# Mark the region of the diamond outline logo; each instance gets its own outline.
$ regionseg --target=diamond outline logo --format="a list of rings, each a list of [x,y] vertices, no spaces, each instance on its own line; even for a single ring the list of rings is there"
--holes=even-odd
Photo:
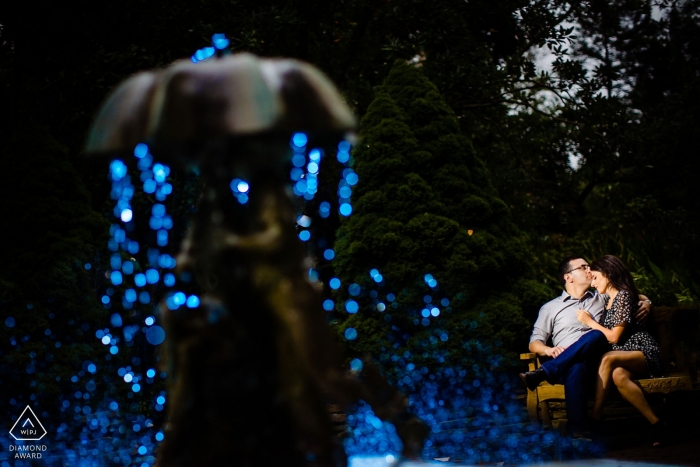
[[[41,422],[28,404],[26,407],[9,432],[9,433],[15,440],[20,441],[39,441],[47,434],[47,430],[43,426]],[[24,417],[28,409],[35,421],[36,421],[43,432],[38,438],[17,438],[13,432],[17,426]],[[21,429],[28,420],[30,424],[34,429],[34,425],[28,415]]]

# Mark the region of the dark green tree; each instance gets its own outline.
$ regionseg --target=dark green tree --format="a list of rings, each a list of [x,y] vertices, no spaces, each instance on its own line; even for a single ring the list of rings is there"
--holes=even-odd
[[[388,78],[378,91],[361,124],[360,141],[353,153],[355,167],[360,181],[354,191],[355,211],[341,226],[337,234],[335,269],[343,285],[339,292],[337,309],[342,317],[341,333],[352,327],[358,332],[358,339],[347,341],[353,354],[369,353],[377,358],[389,358],[391,347],[411,351],[417,363],[436,359],[454,365],[482,357],[464,350],[472,345],[490,345],[500,353],[516,351],[522,347],[530,326],[523,316],[523,307],[533,307],[546,299],[548,290],[528,281],[527,237],[512,223],[508,207],[499,199],[488,172],[475,154],[469,139],[460,133],[454,114],[435,87],[416,66],[397,60]],[[345,304],[348,299],[360,303],[359,313],[347,314]],[[378,286],[370,276],[371,269],[377,269],[384,279]],[[364,291],[357,297],[348,289],[351,284],[361,285]],[[431,274],[439,285],[431,288],[425,281],[425,274]],[[440,311],[439,316],[423,316],[434,307]],[[391,303],[386,297],[390,292],[397,298]],[[441,303],[443,297],[449,300],[449,306]]]

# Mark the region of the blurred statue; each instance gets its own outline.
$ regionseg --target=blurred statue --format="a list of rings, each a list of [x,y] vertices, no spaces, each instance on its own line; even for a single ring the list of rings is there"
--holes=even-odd
[[[137,144],[146,141],[156,157],[171,164],[197,167],[204,187],[199,204],[177,258],[178,272],[190,272],[205,292],[198,308],[170,310],[161,305],[167,335],[165,345],[169,374],[169,409],[165,437],[157,453],[157,466],[246,465],[277,466],[345,466],[346,456],[331,426],[325,403],[348,405],[363,398],[379,417],[395,424],[407,457],[419,454],[427,430],[421,422],[407,413],[407,398],[391,387],[369,361],[359,373],[343,368],[339,350],[324,319],[320,294],[307,279],[308,259],[295,230],[297,212],[288,187],[292,135],[300,131],[307,135],[309,148],[336,144],[356,128],[354,117],[330,81],[310,65],[292,60],[263,60],[246,53],[198,63],[179,62],[161,71],[140,73],[122,83],[103,106],[93,126],[87,146],[88,152],[117,154],[132,151]],[[233,179],[244,181],[245,201],[235,196],[230,185]]]

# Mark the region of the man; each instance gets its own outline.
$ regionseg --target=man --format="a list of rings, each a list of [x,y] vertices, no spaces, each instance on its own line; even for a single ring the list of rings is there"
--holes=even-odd
[[[553,358],[534,371],[519,374],[530,390],[535,390],[540,383],[545,380],[551,384],[564,384],[566,406],[569,429],[573,434],[587,431],[586,415],[590,388],[602,355],[609,350],[609,345],[603,333],[581,324],[576,318],[577,309],[587,310],[597,322],[603,322],[605,307],[605,298],[595,291],[590,290],[592,277],[588,263],[579,256],[571,256],[564,259],[559,267],[558,277],[565,289],[560,296],[543,305],[535,323],[529,346],[530,352]],[[641,322],[645,321],[648,316],[651,304],[647,297],[640,295],[639,309],[635,318]],[[553,345],[548,347],[550,337]]]

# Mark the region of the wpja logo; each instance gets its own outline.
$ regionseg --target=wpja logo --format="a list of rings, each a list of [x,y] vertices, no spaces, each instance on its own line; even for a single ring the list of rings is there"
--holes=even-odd
[[[28,405],[9,432],[16,441],[40,441],[47,433],[40,421]],[[14,459],[42,459],[42,453],[47,449],[45,445],[27,444],[9,445],[9,451],[15,451]]]

